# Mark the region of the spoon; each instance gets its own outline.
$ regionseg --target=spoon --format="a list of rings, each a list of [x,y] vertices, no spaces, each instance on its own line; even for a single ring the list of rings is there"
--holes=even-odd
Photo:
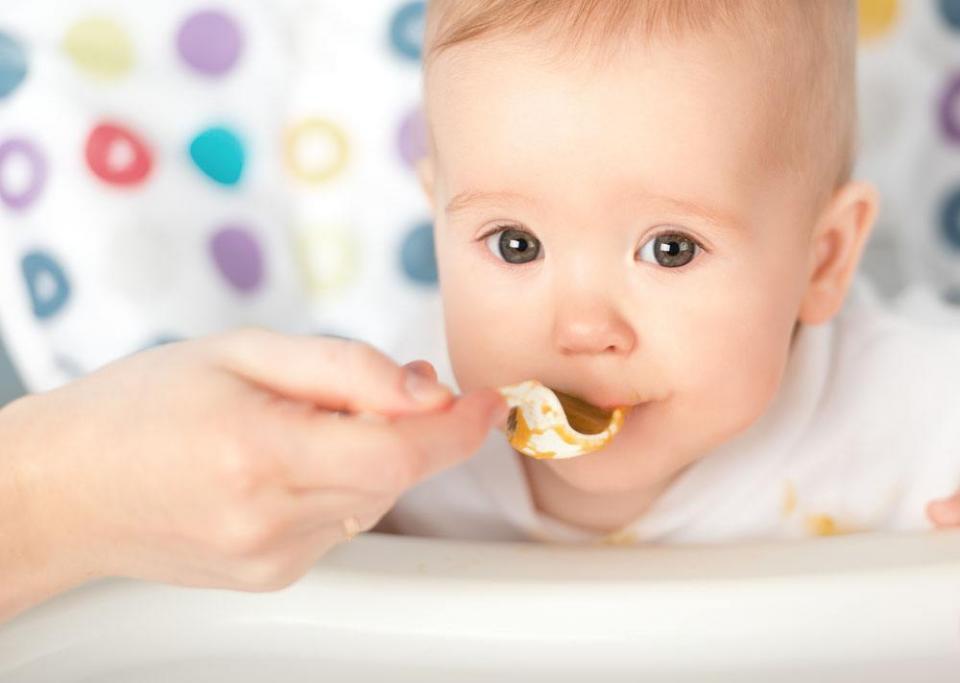
[[[499,388],[511,409],[507,424],[507,437],[512,447],[523,454],[539,459],[560,459],[580,456],[597,450],[606,445],[621,428],[629,408],[620,407],[607,411],[574,396],[548,388],[535,379]]]

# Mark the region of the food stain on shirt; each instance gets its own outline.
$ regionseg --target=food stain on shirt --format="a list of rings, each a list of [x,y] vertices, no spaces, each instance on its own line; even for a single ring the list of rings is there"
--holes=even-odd
[[[802,517],[804,525],[808,533],[813,536],[823,537],[850,534],[858,532],[855,528],[839,523],[834,516],[823,513],[817,514],[807,514]],[[798,512],[799,501],[795,485],[790,481],[784,482],[781,510],[782,517],[786,519],[793,516]]]
[[[788,481],[784,485],[782,506],[781,508],[783,517],[789,517],[797,510],[797,497],[796,490],[792,482]]]
[[[855,533],[854,529],[845,527],[839,524],[832,516],[825,514],[818,514],[814,515],[810,515],[806,518],[807,528],[812,535],[824,537]]]

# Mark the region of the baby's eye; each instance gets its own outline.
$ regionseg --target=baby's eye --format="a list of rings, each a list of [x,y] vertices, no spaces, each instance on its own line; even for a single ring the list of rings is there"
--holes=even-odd
[[[487,246],[494,255],[511,264],[522,264],[531,262],[537,259],[541,251],[540,241],[530,233],[514,228],[505,228],[491,234],[485,239]]]
[[[690,237],[678,232],[664,232],[652,238],[643,245],[638,252],[640,259],[657,264],[666,268],[679,268],[689,263],[699,254],[701,247],[697,241]]]

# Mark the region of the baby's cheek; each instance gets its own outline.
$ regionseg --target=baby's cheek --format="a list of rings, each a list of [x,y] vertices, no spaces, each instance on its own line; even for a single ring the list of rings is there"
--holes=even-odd
[[[782,373],[781,369],[771,358],[763,359],[754,356],[754,362],[735,376],[728,377],[729,389],[724,396],[720,398],[719,404],[724,406],[725,420],[725,437],[730,438],[746,430],[768,411],[776,396]]]
[[[524,338],[518,330],[487,319],[477,307],[464,304],[452,309],[445,315],[447,343],[451,364],[459,386],[463,392],[486,386],[499,386],[526,379],[523,366],[519,370],[515,366],[522,361],[522,345],[516,341]],[[529,363],[525,369],[529,373]],[[508,334],[505,329],[512,329]]]
[[[754,324],[744,323],[726,327],[725,331],[705,336],[695,363],[690,363],[690,371],[681,382],[681,391],[685,392],[691,412],[700,416],[700,429],[708,431],[715,440],[729,439],[747,429],[768,410],[779,389],[786,367],[790,329],[779,330],[780,323]]]
[[[515,292],[500,292],[460,278],[455,282],[450,282],[444,294],[446,334],[450,358],[460,388],[465,391],[484,386],[498,386],[534,378],[537,369],[542,366],[549,339],[545,338],[543,322],[524,299]]]

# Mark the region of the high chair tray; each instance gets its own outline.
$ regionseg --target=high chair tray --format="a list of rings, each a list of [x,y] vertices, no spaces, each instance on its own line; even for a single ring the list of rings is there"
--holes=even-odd
[[[956,681],[960,675],[960,533],[847,536],[812,541],[696,547],[598,548],[456,542],[367,534],[335,550],[298,583],[270,595],[178,588],[125,580],[103,581],[72,591],[30,611],[0,629],[0,683],[108,683],[386,681],[813,681]]]

